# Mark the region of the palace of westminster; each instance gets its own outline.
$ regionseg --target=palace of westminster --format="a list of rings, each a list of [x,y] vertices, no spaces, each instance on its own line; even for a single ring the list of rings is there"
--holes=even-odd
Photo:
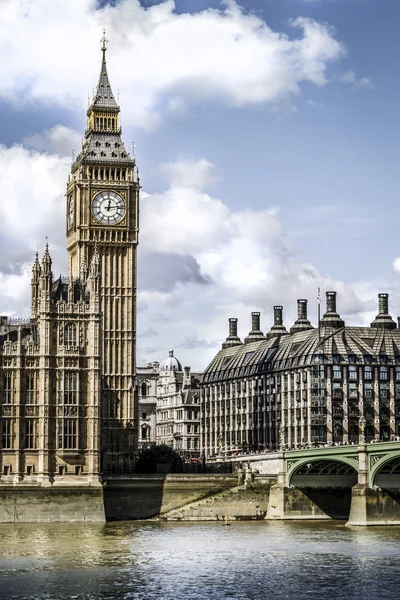
[[[229,336],[203,374],[191,373],[189,367],[183,367],[171,351],[163,362],[136,368],[136,293],[140,179],[134,156],[128,153],[121,138],[120,109],[111,90],[106,65],[106,44],[103,38],[101,70],[96,92],[87,112],[87,125],[80,153],[75,157],[67,183],[66,204],[66,233],[68,257],[68,276],[54,279],[48,244],[40,262],[37,254],[32,268],[30,320],[18,320],[0,316],[0,481],[18,483],[99,485],[101,473],[132,472],[139,450],[156,443],[167,443],[190,459],[246,450],[260,451],[318,443],[356,443],[361,431],[367,440],[392,439],[400,434],[400,327],[388,313],[388,294],[379,294],[379,312],[370,327],[347,327],[337,312],[335,291],[326,292],[326,311],[315,328],[307,318],[307,300],[298,299],[298,318],[288,331],[283,323],[282,306],[274,306],[274,324],[265,335],[261,329],[259,312],[252,312],[252,330],[242,342],[237,335],[237,319],[229,318]]]

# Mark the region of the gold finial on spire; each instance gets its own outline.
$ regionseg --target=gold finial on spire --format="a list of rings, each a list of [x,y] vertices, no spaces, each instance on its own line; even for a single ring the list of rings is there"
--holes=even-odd
[[[103,53],[103,60],[105,60],[105,54],[107,47],[108,40],[106,38],[106,32],[104,28],[103,30],[103,36],[101,40],[102,45],[101,49]]]

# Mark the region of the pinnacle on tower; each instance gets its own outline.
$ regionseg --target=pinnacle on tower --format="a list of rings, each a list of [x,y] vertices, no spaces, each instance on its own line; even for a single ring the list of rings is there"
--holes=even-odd
[[[42,268],[43,272],[47,274],[51,272],[52,261],[51,258],[49,251],[49,246],[47,240],[45,246],[45,251],[42,260]]]
[[[85,281],[87,277],[87,264],[85,255],[83,254],[82,256],[80,270],[80,277],[82,281]]]
[[[100,258],[98,250],[97,242],[96,241],[93,254],[92,259],[90,263],[90,276],[96,278],[99,274]]]
[[[34,261],[32,269],[33,275],[38,274],[40,274],[41,269],[39,259],[39,254],[40,253],[36,252],[35,257],[35,261]]]
[[[96,90],[94,99],[92,104],[92,108],[97,109],[117,109],[119,108],[113,94],[108,76],[106,62],[106,58],[107,42],[104,29],[103,33],[102,44],[101,51],[102,49],[102,61],[100,74],[98,84]]]

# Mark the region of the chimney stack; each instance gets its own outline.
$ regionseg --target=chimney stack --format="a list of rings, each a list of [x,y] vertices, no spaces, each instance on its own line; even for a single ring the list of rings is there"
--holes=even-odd
[[[264,335],[260,329],[260,312],[251,312],[252,320],[252,329],[243,342],[248,343],[265,339]]]
[[[236,318],[230,318],[229,321],[229,336],[232,337],[237,337],[237,327],[238,319]]]
[[[183,371],[184,369],[184,373],[183,382],[184,387],[190,387],[191,381],[190,366],[184,366]]]
[[[297,302],[298,313],[298,317],[293,326],[291,327],[290,332],[291,334],[294,333],[311,329],[313,328],[307,316],[307,299],[298,299]]]
[[[238,319],[236,318],[229,318],[229,335],[226,339],[224,343],[222,345],[222,349],[223,349],[243,344],[237,334],[237,327]]]
[[[326,291],[326,312],[322,318],[320,322],[320,326],[324,328],[332,328],[337,329],[341,328],[345,326],[345,322],[341,319],[339,315],[336,311],[336,291]]]
[[[288,333],[286,329],[283,324],[283,306],[273,306],[274,314],[274,324],[271,328],[266,337],[269,338],[275,335],[283,335]]]
[[[393,320],[389,313],[389,294],[385,293],[379,293],[378,296],[378,300],[379,312],[377,316],[371,324],[371,327],[376,328],[381,328],[392,329],[396,328],[396,324]]]

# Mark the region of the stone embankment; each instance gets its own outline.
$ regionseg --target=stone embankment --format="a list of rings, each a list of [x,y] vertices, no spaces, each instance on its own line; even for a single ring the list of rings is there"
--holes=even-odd
[[[269,491],[271,486],[275,480],[259,476],[253,476],[243,483],[219,493],[210,496],[185,505],[179,508],[159,514],[158,520],[175,521],[203,521],[222,520],[226,521],[237,520],[260,520],[265,519],[267,512],[269,497]]]

